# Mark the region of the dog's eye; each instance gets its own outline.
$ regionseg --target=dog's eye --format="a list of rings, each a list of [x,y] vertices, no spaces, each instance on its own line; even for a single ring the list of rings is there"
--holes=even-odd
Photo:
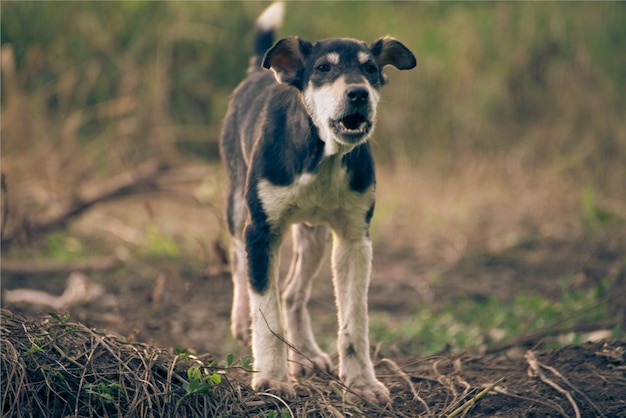
[[[376,72],[377,72],[377,68],[373,63],[369,62],[365,64],[364,68],[367,73],[372,74]]]
[[[322,64],[321,64],[316,67],[317,71],[322,72],[329,72],[331,68],[330,64],[326,63]]]

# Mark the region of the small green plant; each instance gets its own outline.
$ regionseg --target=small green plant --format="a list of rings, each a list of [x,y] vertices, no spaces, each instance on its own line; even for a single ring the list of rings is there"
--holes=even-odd
[[[292,416],[289,412],[290,411],[282,410],[279,412],[271,410],[273,411],[269,411],[264,414],[266,418],[277,418],[279,417],[284,418],[288,418]]]
[[[190,367],[187,371],[187,380],[183,385],[187,395],[206,393],[210,391],[213,387],[220,384],[222,379],[216,359],[206,363],[198,359],[197,355],[187,348],[181,348],[179,347],[174,349],[174,354],[178,356],[183,361],[188,362],[192,362],[196,365]],[[249,368],[251,361],[249,356],[243,357],[240,361],[236,362],[233,354],[227,354],[225,369],[237,368],[249,372],[253,372]]]
[[[89,384],[85,385],[84,389],[87,394],[96,396],[102,403],[106,404],[115,403],[116,395],[124,388],[118,383],[99,383],[95,384]]]
[[[187,372],[188,382],[183,383],[183,387],[188,395],[195,394],[206,393],[216,385],[221,383],[221,375],[215,371],[212,373],[207,373],[203,374],[199,367],[190,367]]]
[[[234,359],[234,355],[231,353],[227,355],[227,359],[226,363],[227,367],[231,367],[233,363]]]
[[[47,313],[53,318],[63,324],[69,323],[68,322],[71,320],[71,316],[69,312],[64,314],[65,315],[60,315],[56,313],[52,312]]]
[[[25,353],[24,351],[24,356],[29,356],[33,354],[38,353],[44,352],[44,350],[34,341],[33,341],[31,346]]]
[[[214,387],[220,384],[222,380],[220,369],[224,369],[217,366],[217,360],[212,360],[207,363],[202,362],[192,351],[186,348],[175,348],[173,353],[179,356],[181,360],[188,362],[194,362],[195,365],[188,368],[187,373],[187,381],[183,383],[183,387],[186,393],[185,397],[189,395],[207,393]],[[225,369],[239,369],[248,372],[253,372],[250,368],[251,358],[246,356],[236,362],[233,354],[227,354]]]
[[[613,224],[623,224],[625,220],[618,215],[602,208],[598,207],[596,200],[594,189],[592,186],[586,186],[582,191],[580,200],[582,209],[583,219],[586,225],[592,229]]]
[[[226,368],[237,368],[247,372],[255,372],[250,368],[251,362],[251,357],[247,356],[244,356],[239,362],[235,363],[234,360],[234,356],[232,353],[227,355],[226,364]]]
[[[191,351],[189,349],[185,348],[176,347],[175,349],[174,347],[173,353],[178,356],[181,360],[186,361],[193,360],[197,359],[196,355]]]
[[[42,376],[44,376],[49,379],[55,380],[60,382],[65,380],[65,378],[62,373],[57,370],[53,369],[50,365],[45,365],[39,369],[39,373],[40,372]]]
[[[203,364],[193,352],[187,348],[182,348],[178,347],[174,349],[174,354],[178,356],[183,362],[193,362],[199,365],[189,367],[187,374],[188,381],[182,383],[187,395],[206,393],[216,385],[221,384],[221,377],[218,372],[214,370],[212,372],[208,371],[216,366],[216,362],[212,361],[208,364]]]

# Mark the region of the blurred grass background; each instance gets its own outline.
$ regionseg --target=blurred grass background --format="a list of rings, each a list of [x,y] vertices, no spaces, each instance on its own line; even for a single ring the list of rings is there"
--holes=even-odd
[[[374,147],[379,173],[377,212],[371,231],[377,245],[413,249],[425,259],[454,261],[470,250],[497,250],[531,239],[550,237],[570,239],[597,229],[623,229],[626,216],[626,4],[621,2],[300,2],[288,4],[286,22],[279,35],[296,34],[312,40],[345,35],[371,41],[387,33],[400,39],[418,56],[418,68],[405,73],[388,68],[389,84],[384,87]],[[124,207],[108,206],[84,215],[68,237],[49,238],[37,248],[58,256],[58,247],[77,254],[107,252],[120,241],[149,249],[145,252],[178,258],[183,253],[205,265],[217,261],[214,242],[224,240],[221,215],[224,182],[216,143],[231,91],[245,75],[250,50],[252,22],[268,3],[248,2],[15,2],[1,2],[1,43],[2,169],[8,183],[10,215],[26,210],[44,210],[70,195],[82,181],[104,179],[149,159],[163,159],[176,166],[209,167],[201,179],[189,187],[200,207],[167,195],[159,200],[128,202]]]

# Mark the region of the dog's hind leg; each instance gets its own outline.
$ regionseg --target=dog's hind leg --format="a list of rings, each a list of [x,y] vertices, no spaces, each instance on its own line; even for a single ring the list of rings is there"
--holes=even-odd
[[[245,206],[243,191],[237,188],[230,188],[227,204],[227,215],[230,233],[232,237],[231,242],[231,252],[230,257],[231,271],[233,283],[233,300],[231,310],[231,332],[234,338],[248,345],[250,338],[250,307],[248,287],[247,262],[243,237],[243,231],[245,222],[247,215],[247,210]]]
[[[313,280],[318,274],[323,260],[328,239],[328,227],[324,225],[316,226],[308,226],[304,224],[296,224],[292,226],[293,246],[293,256],[289,273],[286,280],[283,295],[285,319],[287,330],[288,339],[301,354],[299,354],[292,350],[289,352],[290,368],[293,375],[300,376],[309,375],[315,367],[325,371],[330,371],[332,364],[329,356],[320,349],[315,340],[311,325],[310,317],[307,306],[311,291],[311,285]]]

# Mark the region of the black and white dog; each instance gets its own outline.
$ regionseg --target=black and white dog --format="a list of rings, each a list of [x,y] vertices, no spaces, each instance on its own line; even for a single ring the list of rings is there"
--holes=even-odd
[[[313,278],[317,275],[324,256],[329,226],[333,236],[332,267],[339,326],[338,336],[339,376],[352,391],[372,404],[389,401],[389,390],[376,379],[369,353],[367,299],[372,257],[369,225],[374,209],[375,180],[374,165],[368,142],[374,127],[380,87],[384,84],[383,67],[392,65],[399,69],[412,69],[416,64],[415,56],[401,43],[390,37],[383,37],[369,46],[358,40],[342,38],[327,39],[311,43],[296,37],[283,38],[274,44],[274,32],[282,23],[284,4],[275,2],[257,19],[254,41],[255,51],[247,77],[234,92],[223,126],[221,148],[229,179],[227,213],[229,230],[232,236],[231,259],[234,288],[231,329],[237,339],[248,342],[250,329],[255,372],[252,376],[252,386],[258,390],[268,389],[288,396],[294,393],[289,375],[288,358],[293,375],[306,375],[315,367],[330,371],[331,361],[315,342],[307,306]],[[294,255],[281,299],[278,283],[278,261],[281,242],[290,227],[294,242]],[[284,336],[298,351],[291,350],[275,335]]]

